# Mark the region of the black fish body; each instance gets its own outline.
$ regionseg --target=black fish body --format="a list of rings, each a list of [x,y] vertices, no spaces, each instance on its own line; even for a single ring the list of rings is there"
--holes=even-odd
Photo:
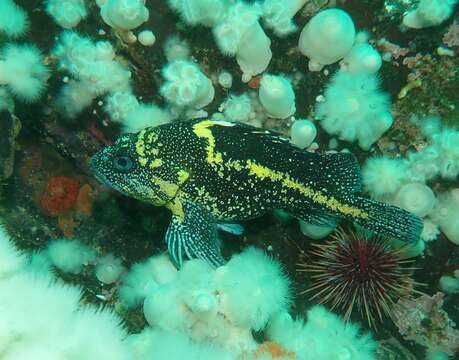
[[[319,225],[330,225],[341,219],[348,219],[378,233],[396,237],[407,242],[417,242],[422,226],[420,219],[403,210],[358,196],[361,189],[360,169],[353,155],[348,153],[330,154],[309,153],[294,146],[286,139],[272,132],[233,122],[205,120],[194,120],[169,124],[145,129],[136,134],[122,135],[114,145],[105,148],[93,157],[92,164],[96,176],[108,185],[132,197],[160,206],[166,206],[172,211],[173,217],[166,238],[172,256],[179,266],[185,257],[201,257],[218,266],[221,260],[215,240],[215,225],[220,222],[231,222],[253,218],[273,209],[284,209],[300,219]]]

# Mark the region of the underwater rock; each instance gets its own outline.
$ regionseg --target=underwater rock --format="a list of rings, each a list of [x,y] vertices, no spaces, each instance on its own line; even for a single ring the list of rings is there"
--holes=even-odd
[[[0,138],[0,181],[6,180],[12,175],[14,167],[15,152],[16,146],[16,138],[19,133],[21,126],[20,120],[13,115],[7,111],[3,111],[5,112],[0,113],[0,134],[3,134]]]
[[[399,330],[400,334],[407,340],[413,341],[427,348],[427,350],[439,350],[449,355],[452,355],[459,350],[459,331],[454,328],[455,323],[451,320],[446,312],[442,309],[444,293],[439,292],[431,297],[427,295],[423,295],[416,299],[400,299],[393,309],[393,315],[394,321]]]

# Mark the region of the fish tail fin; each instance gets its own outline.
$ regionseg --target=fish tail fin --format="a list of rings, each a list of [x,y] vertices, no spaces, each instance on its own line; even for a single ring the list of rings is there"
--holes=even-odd
[[[348,217],[349,219],[361,226],[379,235],[393,237],[407,243],[413,244],[418,242],[423,228],[423,223],[421,218],[405,210],[392,205],[380,202],[366,198],[357,196],[352,196],[349,200],[350,205],[354,206],[362,211],[363,216]]]

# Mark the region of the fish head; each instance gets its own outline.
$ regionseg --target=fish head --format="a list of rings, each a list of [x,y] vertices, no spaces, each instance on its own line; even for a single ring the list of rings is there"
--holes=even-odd
[[[142,163],[142,158],[139,157],[136,148],[138,138],[138,134],[124,134],[119,137],[113,145],[107,146],[92,156],[90,164],[91,169],[96,178],[103,184],[120,192],[130,197],[157,205],[162,205],[164,201],[161,200],[159,188],[152,179],[152,173]]]

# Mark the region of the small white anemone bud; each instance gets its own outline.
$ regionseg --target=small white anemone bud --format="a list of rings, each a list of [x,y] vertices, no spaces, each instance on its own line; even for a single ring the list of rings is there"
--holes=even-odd
[[[316,137],[317,133],[317,129],[312,121],[305,119],[298,119],[292,124],[291,129],[291,142],[295,145],[301,148],[306,148],[310,146]]]
[[[395,197],[395,201],[398,206],[419,216],[422,217],[426,216],[434,207],[436,203],[436,198],[431,188],[426,185],[422,183],[410,183],[401,187],[397,193]]]
[[[108,0],[106,1],[98,1],[102,18],[106,24],[115,29],[127,31],[136,28],[149,19],[149,11],[143,0]]]
[[[97,260],[97,264],[95,269],[95,273],[98,280],[106,284],[110,284],[114,282],[118,279],[125,269],[122,265],[121,259],[117,258],[112,254],[107,254],[107,255]]]
[[[275,118],[284,119],[294,114],[296,110],[295,103],[295,94],[291,84],[287,78],[280,76],[266,74],[262,76],[260,83],[259,94],[259,99],[262,105],[271,117]]]
[[[300,34],[298,46],[302,54],[306,56],[310,59],[308,66],[310,71],[320,71],[324,66],[338,61],[348,54],[354,44],[355,38],[355,27],[352,19],[348,13],[339,9],[326,9],[313,16],[305,26]]]
[[[231,73],[230,73],[227,71],[222,71],[218,76],[218,81],[221,86],[228,89],[229,88],[233,87],[232,86],[233,79]]]
[[[344,58],[340,63],[342,69],[349,72],[353,73],[364,72],[368,73],[373,74],[378,72],[382,65],[382,60],[381,56],[377,50],[368,43],[364,43],[362,44],[355,44],[351,50]]]
[[[304,235],[309,237],[315,240],[323,239],[335,230],[336,226],[320,226],[313,224],[301,220],[299,221],[300,229],[300,230]]]
[[[441,276],[439,283],[440,287],[442,291],[448,294],[453,294],[459,292],[459,280],[455,277],[444,275],[445,276]]]
[[[144,30],[139,33],[137,39],[138,37],[139,42],[144,46],[151,46],[156,42],[156,38],[154,33],[150,30]]]
[[[207,292],[200,292],[194,296],[191,305],[191,310],[196,313],[216,313],[217,309],[217,302],[215,296]]]

